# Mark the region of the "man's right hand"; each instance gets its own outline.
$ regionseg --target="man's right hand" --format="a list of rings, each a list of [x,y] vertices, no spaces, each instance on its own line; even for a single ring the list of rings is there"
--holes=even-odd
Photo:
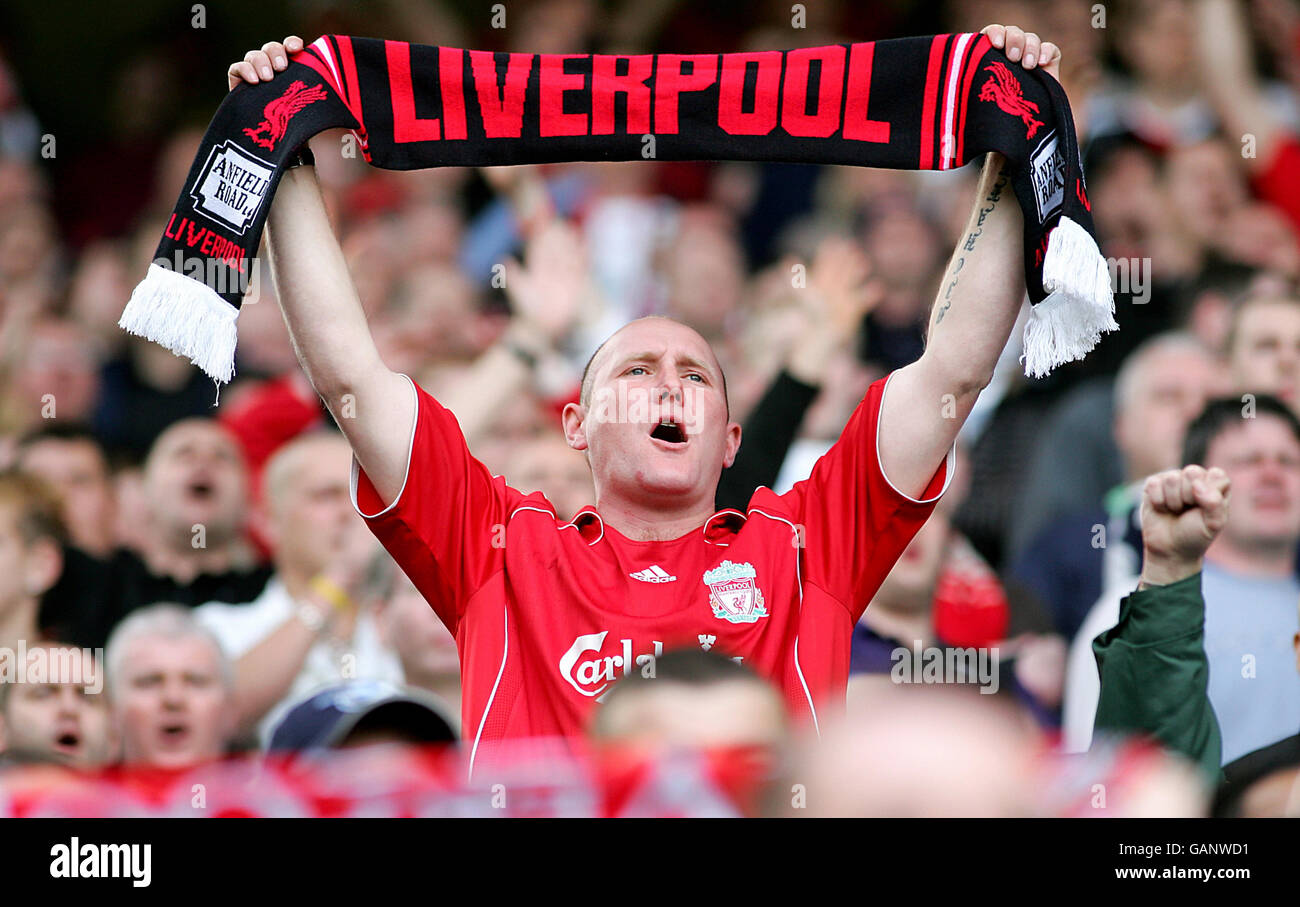
[[[228,90],[232,90],[241,82],[247,82],[251,84],[272,80],[274,73],[282,71],[288,67],[288,55],[304,50],[303,40],[297,36],[288,36],[281,42],[268,42],[259,50],[252,50],[247,53],[243,60],[232,64],[228,69]]]
[[[1230,481],[1223,469],[1191,465],[1178,470],[1169,470],[1147,478],[1143,490],[1141,508],[1141,526],[1144,550],[1141,579],[1142,585],[1167,585],[1200,572],[1205,552],[1227,522]]]

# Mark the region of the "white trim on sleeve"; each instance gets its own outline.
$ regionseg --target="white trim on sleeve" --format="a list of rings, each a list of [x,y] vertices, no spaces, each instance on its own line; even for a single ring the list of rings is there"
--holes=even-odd
[[[352,456],[349,486],[350,501],[357,514],[367,520],[382,516],[392,510],[401,500],[408,483],[415,436],[420,417],[419,397],[414,382],[406,374],[401,374],[410,387],[415,410],[408,442],[406,464],[402,485],[396,497],[383,509],[373,514],[363,513],[359,507],[357,493],[360,467],[355,455]]]
[[[894,493],[909,502],[915,504],[928,504],[938,501],[947,490],[952,481],[955,465],[955,453],[956,443],[955,439],[945,458],[945,479],[942,487],[936,495],[927,499],[918,499],[904,493],[896,486],[885,472],[880,455],[880,425],[885,395],[895,372],[891,372],[886,378],[876,418],[876,431],[875,446],[876,464],[887,484]]]
[[[799,528],[792,522],[784,517],[756,508],[750,508],[748,512],[759,514],[769,519],[785,523],[792,530],[794,545],[797,586],[799,594],[799,606],[801,618],[804,595],[803,590],[801,564],[801,539]],[[811,713],[815,733],[820,739],[820,728],[815,704],[802,670],[799,658],[799,635],[796,634],[793,653],[793,657],[797,675]]]

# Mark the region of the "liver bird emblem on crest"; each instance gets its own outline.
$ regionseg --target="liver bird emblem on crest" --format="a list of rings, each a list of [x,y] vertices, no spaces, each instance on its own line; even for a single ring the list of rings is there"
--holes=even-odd
[[[1025,99],[1021,85],[1009,68],[998,60],[984,68],[993,75],[981,86],[979,98],[983,101],[994,101],[1000,109],[1007,113],[1020,117],[1027,128],[1026,139],[1032,139],[1043,122],[1033,117],[1039,110],[1038,105]]]
[[[303,108],[316,101],[324,99],[328,96],[321,83],[308,89],[304,82],[297,80],[292,82],[281,96],[270,101],[265,107],[263,113],[264,118],[256,128],[244,128],[243,132],[256,144],[269,150],[274,150],[276,144],[285,134],[289,121]]]

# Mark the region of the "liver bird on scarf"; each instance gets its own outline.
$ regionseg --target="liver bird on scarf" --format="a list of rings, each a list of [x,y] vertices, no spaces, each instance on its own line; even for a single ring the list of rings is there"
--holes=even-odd
[[[293,81],[281,96],[266,104],[263,113],[264,118],[256,128],[246,128],[242,130],[255,144],[273,151],[276,144],[284,135],[290,120],[301,109],[316,101],[325,99],[327,95],[322,84],[318,84],[308,89],[303,81]],[[262,133],[270,133],[265,138]]]

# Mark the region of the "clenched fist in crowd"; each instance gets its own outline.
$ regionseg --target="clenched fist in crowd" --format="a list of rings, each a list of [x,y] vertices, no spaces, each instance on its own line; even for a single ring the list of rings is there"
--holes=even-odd
[[[1140,516],[1144,551],[1141,577],[1142,585],[1166,585],[1200,572],[1205,552],[1227,522],[1230,481],[1225,471],[1217,467],[1207,470],[1199,465],[1190,465],[1179,469],[1170,470],[1148,477],[1143,488]]]

